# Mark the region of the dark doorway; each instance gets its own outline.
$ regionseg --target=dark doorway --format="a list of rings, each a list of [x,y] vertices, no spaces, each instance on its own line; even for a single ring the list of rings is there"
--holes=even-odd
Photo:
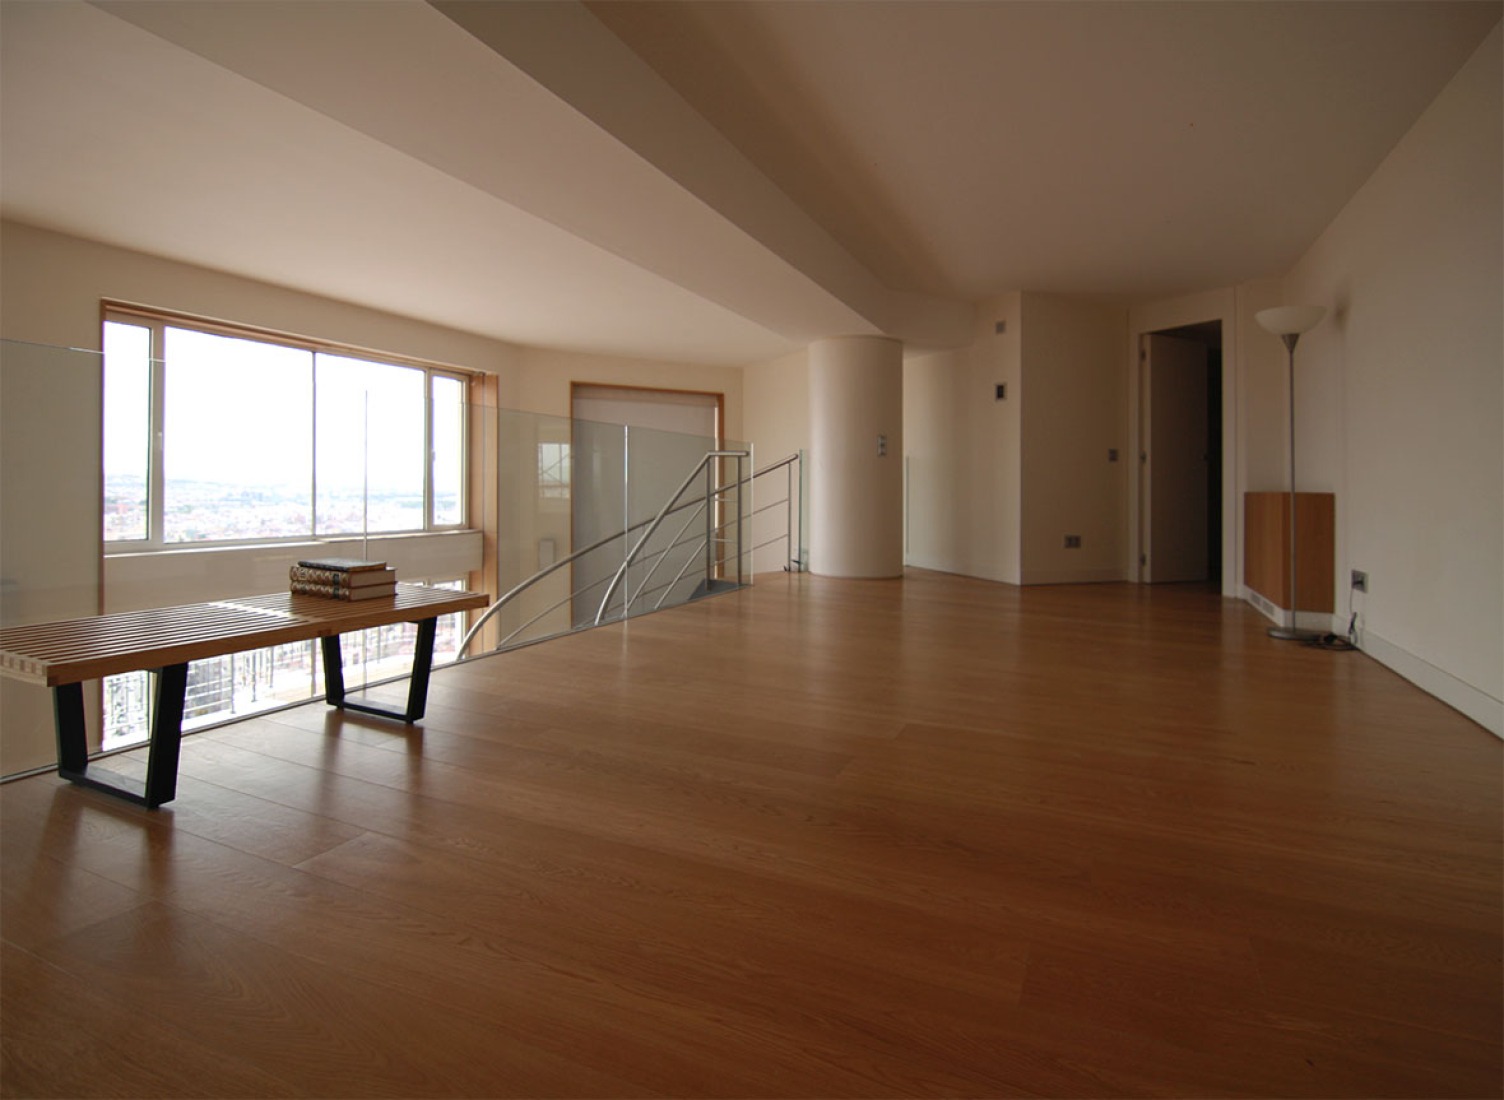
[[[1207,467],[1206,490],[1206,531],[1208,580],[1220,588],[1222,581],[1223,524],[1222,519],[1223,434],[1222,427],[1223,375],[1223,338],[1221,321],[1209,321],[1160,331],[1160,334],[1198,343],[1206,347],[1206,429],[1205,450]]]

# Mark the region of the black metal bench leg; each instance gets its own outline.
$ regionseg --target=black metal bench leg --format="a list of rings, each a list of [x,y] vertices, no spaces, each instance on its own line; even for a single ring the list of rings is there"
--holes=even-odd
[[[437,618],[431,617],[419,621],[407,703],[404,710],[350,701],[347,697],[344,683],[340,640],[338,636],[326,636],[321,639],[327,702],[334,707],[398,719],[410,724],[422,718],[426,709],[426,702],[436,638]]]
[[[340,635],[331,635],[320,638],[324,672],[326,701],[332,706],[341,707],[345,706],[345,694]]]
[[[82,683],[73,683],[54,687],[54,706],[58,751],[58,766],[60,775],[68,777],[72,774],[82,775],[88,767],[87,745]]]
[[[422,718],[426,709],[426,702],[436,637],[437,618],[429,618],[418,622],[413,669],[410,678],[406,720],[411,723]]]
[[[98,768],[91,773],[89,769],[82,690],[80,682],[54,687],[54,703],[58,750],[58,774],[70,782],[106,793],[152,809],[174,799],[181,741],[181,726],[185,703],[187,663],[180,663],[155,671],[154,702],[145,783]]]
[[[175,798],[181,741],[181,729],[186,693],[187,663],[182,663],[161,669],[156,674],[152,727],[145,795],[147,807],[154,808]]]

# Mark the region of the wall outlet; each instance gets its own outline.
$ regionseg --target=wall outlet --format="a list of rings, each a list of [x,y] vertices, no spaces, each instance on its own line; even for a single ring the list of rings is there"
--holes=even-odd
[[[1072,549],[1081,548],[1082,543],[1080,535],[1066,535],[1064,542],[1065,548]]]
[[[1368,576],[1366,572],[1355,569],[1351,571],[1351,586],[1353,590],[1367,593]]]
[[[1006,400],[1007,388],[1005,383],[995,384],[995,400],[1000,401]]]

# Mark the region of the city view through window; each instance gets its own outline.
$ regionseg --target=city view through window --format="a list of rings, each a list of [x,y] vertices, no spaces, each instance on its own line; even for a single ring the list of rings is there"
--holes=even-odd
[[[144,541],[163,545],[414,531],[464,523],[464,381],[454,375],[166,325],[160,327],[161,362],[152,362],[153,328],[113,320],[105,324],[104,534],[107,542]],[[154,507],[153,486],[159,477],[160,507]],[[152,448],[154,421],[161,448]]]

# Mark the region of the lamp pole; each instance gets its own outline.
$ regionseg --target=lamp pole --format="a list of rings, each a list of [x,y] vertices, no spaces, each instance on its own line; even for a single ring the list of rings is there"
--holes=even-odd
[[[1255,318],[1261,326],[1280,337],[1287,350],[1289,443],[1289,506],[1288,510],[1290,559],[1289,567],[1291,620],[1289,627],[1271,627],[1267,632],[1272,637],[1285,640],[1309,640],[1320,636],[1320,632],[1300,629],[1298,620],[1299,606],[1298,590],[1297,537],[1294,365],[1294,353],[1300,335],[1320,322],[1326,311],[1323,306],[1289,306],[1260,311]]]
[[[1281,339],[1287,350],[1289,450],[1289,495],[1288,512],[1290,557],[1289,566],[1291,620],[1288,630],[1280,628],[1271,628],[1268,633],[1273,637],[1289,640],[1302,638],[1306,632],[1302,632],[1299,627],[1298,616],[1299,611],[1297,541],[1295,411],[1294,380],[1294,352],[1300,333],[1290,332],[1281,334]]]

